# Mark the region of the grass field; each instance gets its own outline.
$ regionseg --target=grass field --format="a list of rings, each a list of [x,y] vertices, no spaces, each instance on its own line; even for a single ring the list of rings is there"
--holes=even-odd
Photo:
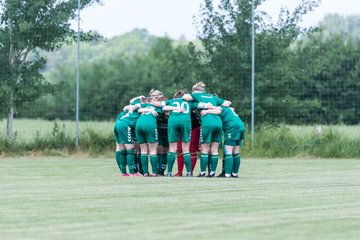
[[[127,238],[144,239],[309,239],[360,239],[360,160],[328,159],[244,159],[241,168],[241,179],[164,178],[128,178],[120,176],[113,159],[47,158],[0,158],[0,214],[0,239],[123,239]]]

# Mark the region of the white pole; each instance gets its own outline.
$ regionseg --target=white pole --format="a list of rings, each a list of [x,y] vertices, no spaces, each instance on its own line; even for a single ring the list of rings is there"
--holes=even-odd
[[[254,142],[254,129],[255,109],[255,39],[255,35],[254,11],[254,0],[252,0],[252,57],[251,55],[252,61],[252,73],[251,80],[251,139],[252,145]]]
[[[80,0],[78,0],[78,10],[77,19],[78,23],[77,38],[77,70],[76,89],[76,146],[78,146],[79,142],[79,88],[80,70]]]

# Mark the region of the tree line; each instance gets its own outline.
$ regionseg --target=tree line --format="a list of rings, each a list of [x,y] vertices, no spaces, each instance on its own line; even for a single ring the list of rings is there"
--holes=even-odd
[[[154,37],[145,30],[137,29],[130,33],[107,40],[99,38],[82,38],[89,41],[81,47],[82,54],[80,88],[80,118],[84,120],[112,120],[131,97],[147,94],[150,89],[155,87],[161,90],[170,98],[176,89],[190,89],[194,82],[201,80],[206,83],[210,91],[232,101],[246,122],[251,118],[251,50],[252,10],[251,1],[240,0],[236,1],[221,0],[216,7],[211,0],[204,1],[194,24],[198,31],[197,40],[189,42],[173,40],[167,37]],[[360,118],[359,98],[360,82],[360,71],[359,16],[345,17],[337,15],[328,15],[318,26],[311,28],[303,28],[299,26],[303,16],[317,7],[318,1],[303,0],[292,13],[285,8],[280,11],[279,21],[267,23],[267,14],[256,9],[264,0],[255,0],[255,122],[263,123],[309,124],[313,123],[334,124],[359,124]],[[29,70],[29,75],[21,75],[29,79],[38,79],[38,84],[28,84],[21,87],[3,84],[8,82],[6,76],[10,71],[5,68],[1,70],[2,91],[17,90],[19,95],[29,92],[29,97],[13,104],[15,108],[15,116],[20,117],[55,119],[75,119],[75,48],[67,45],[54,53],[45,53],[48,63],[45,68],[45,57]],[[0,47],[2,66],[6,66],[7,52],[4,47]],[[4,104],[6,94],[1,94],[2,114],[9,114]],[[6,29],[2,24],[0,38],[6,43]],[[56,46],[44,50],[54,50]],[[88,1],[88,5],[96,1]]]

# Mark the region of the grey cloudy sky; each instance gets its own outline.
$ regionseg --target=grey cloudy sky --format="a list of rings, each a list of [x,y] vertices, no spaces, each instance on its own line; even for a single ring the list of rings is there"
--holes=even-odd
[[[177,39],[182,35],[189,39],[195,38],[196,34],[196,30],[193,21],[193,16],[198,15],[200,6],[203,0],[103,0],[104,4],[90,7],[81,12],[81,28],[84,30],[96,30],[104,36],[108,38],[128,32],[136,28],[146,28],[152,34],[159,36],[167,35],[172,38]],[[321,5],[313,12],[304,17],[303,27],[317,24],[327,13],[338,13],[342,15],[360,15],[360,0],[322,0]],[[270,14],[275,21],[281,6],[285,6],[292,10],[295,6],[299,4],[300,0],[268,0],[259,8]]]

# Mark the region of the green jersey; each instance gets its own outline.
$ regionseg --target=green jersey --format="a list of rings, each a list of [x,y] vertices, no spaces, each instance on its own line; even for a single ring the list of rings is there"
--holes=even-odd
[[[197,102],[210,103],[214,106],[221,106],[224,102],[224,100],[210,94],[204,93],[195,93],[190,95],[192,96],[194,102]],[[203,127],[210,126],[221,126],[222,124],[220,116],[216,114],[207,114],[201,117],[202,125]],[[199,109],[199,110],[201,114],[202,109]]]
[[[122,116],[121,115],[120,121],[123,121],[127,123],[130,127],[134,128],[140,115],[137,111],[135,111],[131,113],[126,110]]]
[[[223,104],[224,102],[224,100],[211,94],[205,93],[195,93],[191,94],[192,97],[194,102],[197,102],[210,103],[214,106],[219,106]]]
[[[232,146],[239,145],[241,141],[244,137],[245,127],[243,122],[233,110],[232,108],[224,107],[222,107],[222,111],[221,115],[220,115],[223,122],[224,140],[224,145]]]
[[[140,114],[136,111],[135,111],[131,113],[127,110],[121,112],[117,117],[115,122],[120,120],[126,122],[130,127],[134,128],[136,124],[138,117],[139,119]],[[130,105],[137,105],[135,104],[140,103],[140,100],[136,100]]]
[[[125,114],[125,112],[123,111],[119,113],[115,121],[116,122],[120,120]]]
[[[146,143],[153,143],[158,142],[157,122],[157,118],[150,112],[145,112],[143,113],[142,113],[137,122],[135,130],[136,132],[136,136],[139,144]],[[162,112],[161,108],[155,107],[149,103],[142,103],[140,108],[147,108],[153,110],[154,110],[159,114],[163,113]]]
[[[154,116],[153,116],[151,112],[144,112],[146,113],[142,113],[138,119],[136,124],[138,125],[152,127],[157,127],[157,118]],[[162,112],[161,108],[155,107],[152,104],[148,103],[141,103],[141,108],[146,108],[154,110],[159,114],[163,113]]]
[[[223,123],[223,130],[226,131],[226,130],[234,128],[236,126],[239,130],[240,131],[244,131],[246,130],[243,122],[235,112],[230,108],[226,107],[222,107],[222,112],[220,115],[221,118]]]
[[[192,102],[188,102],[184,100],[181,98],[174,98],[176,99],[167,100],[161,103],[163,105],[161,106],[169,105],[167,106],[178,107],[183,107],[185,110],[185,112],[171,111],[170,110],[169,120],[169,124],[171,124],[173,122],[191,122],[191,111],[196,108]]]
[[[176,99],[167,100],[161,103],[163,107],[166,105],[174,107],[181,107],[185,109],[185,112],[174,111],[170,111],[168,125],[168,138],[169,142],[177,142],[180,136],[182,142],[189,142],[191,134],[191,113],[194,108],[195,110],[194,103],[185,101],[181,98],[174,98]]]

